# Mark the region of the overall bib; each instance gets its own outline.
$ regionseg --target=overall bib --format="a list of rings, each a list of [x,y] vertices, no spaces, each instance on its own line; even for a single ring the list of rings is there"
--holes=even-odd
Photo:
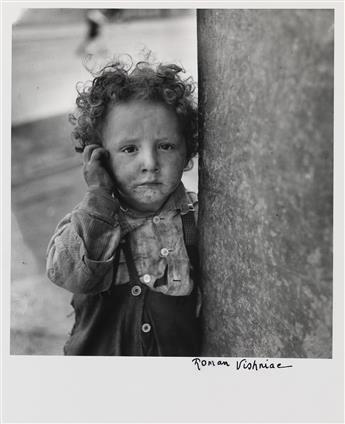
[[[196,229],[194,213],[191,211],[181,216],[185,243],[191,266],[191,275],[194,285],[192,293],[186,296],[170,296],[152,290],[139,280],[130,245],[130,238],[129,233],[120,243],[114,262],[114,282],[121,249],[123,250],[131,282],[119,285],[112,284],[109,290],[93,295],[75,294],[71,303],[75,311],[75,322],[71,335],[64,348],[65,355],[139,356],[198,356],[200,348],[200,334],[199,321],[196,315],[197,302],[198,266],[198,256],[196,244]],[[155,283],[164,284],[164,277]]]

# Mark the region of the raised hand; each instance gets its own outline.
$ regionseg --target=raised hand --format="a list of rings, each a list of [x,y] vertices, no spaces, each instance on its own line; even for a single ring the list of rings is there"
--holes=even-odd
[[[84,178],[89,188],[103,188],[112,193],[115,188],[115,182],[107,170],[107,165],[109,158],[109,152],[101,146],[97,144],[92,144],[85,147],[83,154],[83,172]]]

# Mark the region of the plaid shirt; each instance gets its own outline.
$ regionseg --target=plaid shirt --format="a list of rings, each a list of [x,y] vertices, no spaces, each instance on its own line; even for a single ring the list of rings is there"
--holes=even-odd
[[[93,294],[108,290],[114,279],[114,271],[113,263],[116,250],[122,237],[129,232],[131,236],[131,246],[136,267],[141,282],[153,290],[167,295],[176,296],[190,295],[193,288],[193,282],[190,277],[190,264],[184,242],[182,224],[180,215],[186,213],[192,208],[197,214],[197,201],[195,193],[187,192],[181,183],[156,215],[141,217],[130,211],[121,209],[119,202],[103,189],[90,189],[80,204],[59,223],[47,249],[47,273],[50,281],[74,293]],[[119,266],[116,273],[115,285],[129,282],[128,269],[124,258],[121,253]]]

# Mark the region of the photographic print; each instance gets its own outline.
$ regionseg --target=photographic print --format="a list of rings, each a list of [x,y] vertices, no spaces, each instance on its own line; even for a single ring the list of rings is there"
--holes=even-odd
[[[306,422],[340,422],[343,388],[343,287],[339,259],[343,254],[343,240],[339,237],[343,165],[341,161],[343,122],[339,119],[343,106],[339,40],[341,7],[325,2],[322,7],[278,6],[260,3],[257,7],[219,4],[147,4],[108,2],[66,5],[20,4],[7,7],[12,23],[7,25],[5,55],[12,60],[4,75],[4,102],[11,103],[11,114],[4,107],[4,132],[9,188],[7,244],[4,291],[5,341],[3,349],[7,363],[7,416],[10,422],[27,419],[31,422],[123,421]],[[29,393],[22,410],[14,407],[16,380],[21,379],[20,396]],[[39,412],[31,399],[43,392],[47,400]],[[138,400],[137,408],[128,408],[127,391]],[[68,402],[64,409],[51,400],[59,396]],[[118,395],[117,410],[112,411],[113,397]],[[167,408],[168,399],[174,399],[175,408]],[[283,406],[288,403],[295,405],[290,412]],[[78,393],[72,406],[70,393]],[[88,389],[99,387],[97,396]],[[333,395],[323,404],[327,391]]]

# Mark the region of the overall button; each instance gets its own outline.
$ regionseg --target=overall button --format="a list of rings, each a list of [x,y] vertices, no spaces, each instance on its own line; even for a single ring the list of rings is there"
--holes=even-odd
[[[133,296],[138,296],[140,295],[142,290],[140,286],[136,285],[132,287],[131,292]]]
[[[144,274],[143,279],[143,280],[145,283],[149,283],[151,280],[151,276],[148,274]]]
[[[142,326],[142,331],[145,333],[147,333],[151,331],[151,325],[148,323],[144,323]]]
[[[153,222],[154,224],[158,224],[160,221],[160,217],[158,216],[154,216],[153,218]]]
[[[163,257],[167,257],[169,254],[169,250],[166,248],[162,248],[160,251],[160,256]]]

